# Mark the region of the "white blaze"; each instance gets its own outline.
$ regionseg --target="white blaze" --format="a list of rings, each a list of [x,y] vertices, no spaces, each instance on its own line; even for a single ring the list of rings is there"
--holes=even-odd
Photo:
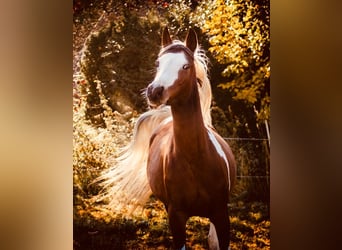
[[[157,84],[158,85],[153,87],[163,86],[166,89],[174,84],[178,77],[178,74],[179,70],[182,70],[183,65],[188,63],[184,53],[182,52],[178,52],[180,53],[167,53],[163,55],[159,58],[159,67],[157,73],[153,82],[153,84]]]
[[[221,146],[218,142],[214,134],[208,128],[208,132],[209,138],[213,144],[215,148],[218,153],[224,160],[225,161],[228,172],[228,177],[229,191],[230,189],[230,180],[229,165],[228,161],[224,152]]]

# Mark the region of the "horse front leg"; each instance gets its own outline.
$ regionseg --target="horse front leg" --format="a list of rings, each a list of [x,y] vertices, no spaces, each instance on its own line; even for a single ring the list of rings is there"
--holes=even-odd
[[[170,205],[168,208],[168,213],[169,223],[171,231],[173,238],[173,245],[174,249],[178,249],[185,250],[186,234],[186,222],[188,218],[188,216],[184,212],[175,209]]]
[[[219,242],[217,236],[216,230],[214,225],[211,221],[210,223],[210,227],[208,237],[208,244],[209,250],[219,250]]]
[[[230,237],[230,224],[227,205],[223,207],[223,208],[215,212],[215,213],[210,219],[211,221],[214,225],[216,230],[217,236],[219,243],[219,249],[221,250],[225,250],[229,249]]]

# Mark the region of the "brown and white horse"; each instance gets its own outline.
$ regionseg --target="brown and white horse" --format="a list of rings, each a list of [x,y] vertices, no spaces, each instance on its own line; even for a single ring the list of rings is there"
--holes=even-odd
[[[109,206],[112,210],[131,215],[139,205],[144,205],[153,191],[157,197],[163,201],[169,211],[170,223],[174,237],[175,248],[179,248],[185,245],[185,221],[189,216],[198,215],[209,217],[214,224],[210,224],[209,243],[210,249],[218,249],[214,223],[219,235],[221,249],[226,249],[229,241],[229,223],[227,211],[228,194],[233,184],[235,176],[235,163],[231,152],[227,144],[212,130],[210,110],[211,100],[211,88],[207,73],[207,59],[204,52],[198,47],[196,34],[191,30],[184,43],[176,40],[172,41],[166,27],[163,33],[162,46],[158,60],[159,66],[155,80],[149,86],[146,93],[152,109],[142,114],[138,119],[135,125],[132,141],[114,161],[111,167],[102,173],[97,180],[104,187],[102,191],[95,199],[109,201]],[[148,162],[148,175],[146,172]]]
[[[149,141],[154,131],[162,124],[172,119],[171,106],[163,105],[157,108],[151,109],[141,114],[135,124],[134,130],[131,143],[122,149],[118,157],[113,157],[109,169],[105,170],[96,180],[103,188],[101,192],[93,200],[108,202],[108,207],[115,212],[129,216],[133,214],[137,209],[142,207],[148,200],[152,192],[148,182],[146,171],[149,148]],[[203,50],[197,48],[194,54],[194,60],[196,71],[196,76],[199,82],[198,87],[200,98],[202,114],[206,125],[211,127],[211,119],[210,108],[212,97],[210,83],[207,74],[207,59]],[[184,44],[174,39],[173,44]]]
[[[186,223],[189,217],[194,216],[208,217],[212,223],[211,230],[216,229],[220,249],[229,249],[229,230],[230,226],[227,206],[229,194],[235,180],[235,163],[233,155],[227,143],[209,126],[205,124],[202,114],[194,56],[197,45],[197,35],[191,28],[188,33],[185,44],[173,43],[166,27],[163,32],[162,43],[162,48],[157,61],[157,71],[154,81],[147,87],[146,94],[150,105],[157,107],[163,104],[171,107],[172,118],[161,124],[154,132],[150,140],[147,168],[148,181],[154,195],[163,202],[168,213],[170,227],[173,237],[174,249],[185,249]]]

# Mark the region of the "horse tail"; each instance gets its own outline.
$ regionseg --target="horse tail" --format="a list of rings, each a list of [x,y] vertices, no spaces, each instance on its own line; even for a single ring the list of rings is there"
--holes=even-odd
[[[139,207],[144,205],[148,200],[152,192],[149,185],[146,172],[149,144],[150,138],[157,127],[162,123],[172,118],[170,107],[164,106],[157,109],[150,110],[142,114],[138,119],[134,127],[133,138],[131,142],[127,147],[123,149],[119,156],[114,161],[111,167],[103,172],[95,181],[100,183],[103,188],[101,192],[96,198],[97,201],[108,200],[108,205],[111,210],[119,212],[120,211],[130,215]]]

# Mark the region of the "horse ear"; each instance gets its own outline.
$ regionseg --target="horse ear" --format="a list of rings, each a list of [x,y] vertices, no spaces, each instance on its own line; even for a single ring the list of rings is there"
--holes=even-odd
[[[163,30],[162,37],[162,47],[165,47],[171,44],[172,42],[169,32],[167,27],[166,26]]]
[[[197,43],[198,43],[196,32],[191,28],[188,33],[186,39],[186,47],[188,47],[193,53],[197,47]]]

